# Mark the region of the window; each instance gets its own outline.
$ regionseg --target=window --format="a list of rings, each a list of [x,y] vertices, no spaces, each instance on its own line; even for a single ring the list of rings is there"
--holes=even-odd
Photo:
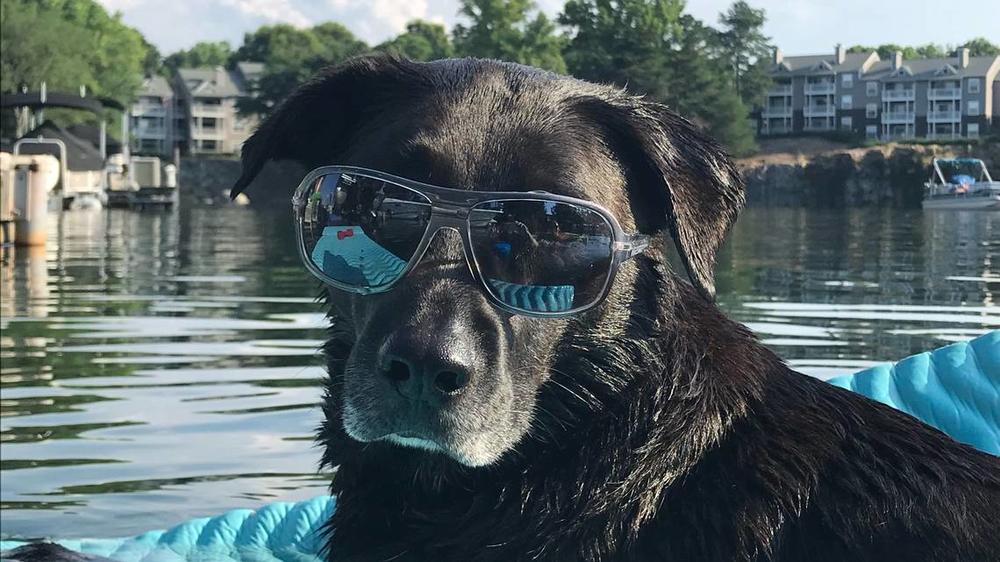
[[[978,138],[979,134],[979,123],[971,123],[967,125],[967,136],[971,138]]]
[[[878,83],[874,81],[866,81],[866,96],[873,97],[878,95]]]
[[[977,78],[972,78],[968,80],[968,93],[972,94],[976,94],[980,93],[980,80]]]
[[[967,104],[967,114],[970,116],[978,116],[980,111],[979,100],[970,100]]]
[[[205,130],[215,130],[217,127],[217,118],[201,118],[201,128]]]
[[[866,106],[866,118],[876,118],[878,115],[878,104],[874,103],[867,103]]]
[[[841,109],[849,110],[853,108],[853,99],[852,95],[843,95],[841,102]]]
[[[215,140],[204,140],[200,141],[202,151],[215,151],[217,147],[217,144]]]
[[[849,130],[853,127],[852,118],[853,117],[847,116],[841,118],[841,129]]]
[[[853,81],[854,73],[846,73],[842,75],[842,86],[845,88],[849,88],[853,87]]]
[[[877,138],[878,134],[878,125],[868,125],[865,129],[865,136],[869,139],[873,139]]]

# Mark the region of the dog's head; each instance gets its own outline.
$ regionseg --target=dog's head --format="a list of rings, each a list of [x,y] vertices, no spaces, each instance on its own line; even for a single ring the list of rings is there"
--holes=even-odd
[[[467,59],[420,64],[387,57],[368,57],[328,70],[296,91],[264,122],[243,148],[243,173],[233,192],[244,190],[268,160],[295,160],[310,168],[332,164],[363,166],[440,186],[472,190],[542,190],[595,201],[612,211],[626,230],[652,234],[669,232],[701,298],[712,299],[714,257],[745,199],[738,176],[720,147],[682,118],[657,105],[615,90],[513,64]],[[587,353],[578,342],[619,336],[631,313],[655,318],[659,311],[649,310],[649,284],[631,261],[620,271],[604,304],[568,321],[515,316],[490,306],[465,264],[460,236],[440,231],[420,264],[387,293],[362,297],[328,290],[334,324],[347,340],[342,358],[331,365],[332,408],[342,420],[330,420],[357,441],[438,451],[469,467],[494,463],[531,432],[540,393],[562,354]],[[665,259],[656,251],[647,264]]]

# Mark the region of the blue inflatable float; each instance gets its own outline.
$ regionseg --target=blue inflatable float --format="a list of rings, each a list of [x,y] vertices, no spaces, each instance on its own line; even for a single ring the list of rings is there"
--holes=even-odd
[[[1000,329],[966,342],[958,343],[903,359],[897,363],[877,366],[855,374],[831,380],[832,384],[860,393],[904,411],[938,428],[959,440],[1000,456]],[[89,539],[56,541],[69,549],[125,562],[320,562],[324,524],[335,509],[335,498],[322,496],[297,503],[271,503],[257,510],[235,510],[215,517],[194,519],[164,531],[155,531],[124,539]],[[23,544],[15,541],[0,541],[0,550],[8,550]]]

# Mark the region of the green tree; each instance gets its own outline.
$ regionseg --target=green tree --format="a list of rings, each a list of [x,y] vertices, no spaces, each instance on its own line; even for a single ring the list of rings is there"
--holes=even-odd
[[[454,56],[454,49],[450,39],[443,25],[419,20],[415,20],[407,24],[405,32],[377,46],[376,50],[395,52],[412,60],[423,61],[435,60]]]
[[[683,0],[568,0],[558,22],[570,30],[570,38],[564,53],[569,71],[575,76],[594,81],[615,83],[621,85],[630,84],[635,90],[649,93],[658,98],[666,94],[663,90],[669,74],[668,58],[678,44],[682,31],[680,19],[683,8]]]
[[[205,41],[197,43],[187,50],[181,50],[168,56],[164,60],[164,65],[170,69],[224,66],[228,63],[233,53],[230,44],[225,41]]]
[[[1000,55],[1000,44],[994,44],[983,37],[979,37],[966,42],[963,46],[966,48],[970,49],[970,56],[995,56]]]
[[[265,25],[245,35],[243,43],[233,56],[232,61],[251,61],[264,63],[265,69],[255,86],[252,98],[240,100],[239,107],[242,113],[266,113],[299,85],[325,66],[338,63],[347,58],[367,51],[368,47],[341,24],[328,22],[309,29],[298,29],[288,24]]]
[[[611,82],[665,104],[704,127],[726,145],[731,152],[741,154],[751,151],[754,145],[747,109],[733,87],[731,60],[727,54],[720,33],[683,12],[683,3],[679,0],[569,0],[558,20],[571,31],[565,54],[567,64],[574,75],[593,81]]]
[[[91,0],[2,0],[0,7],[0,40],[2,44],[0,87],[5,91],[14,91],[22,84],[35,90],[45,80],[49,89],[76,92],[81,85],[94,95],[106,96],[124,102],[131,100],[140,84],[148,49],[141,35],[135,30],[123,24],[119,14],[109,15],[102,6]]]
[[[367,44],[356,38],[350,30],[340,23],[334,22],[325,22],[314,27],[308,31],[318,39],[320,49],[316,63],[321,66],[338,63],[349,58],[370,50]]]
[[[533,0],[461,0],[459,13],[469,20],[469,25],[459,24],[454,27],[453,39],[456,52],[461,55],[506,60],[536,66],[560,73],[566,73],[566,66],[561,53],[563,41],[556,33],[555,25],[543,13],[538,12]],[[537,13],[530,19],[532,12]]]
[[[720,35],[723,54],[728,61],[732,75],[732,82],[736,93],[745,105],[750,106],[758,104],[770,84],[767,68],[772,47],[763,32],[763,27],[765,20],[765,10],[755,9],[743,0],[738,0],[720,18],[723,29]]]

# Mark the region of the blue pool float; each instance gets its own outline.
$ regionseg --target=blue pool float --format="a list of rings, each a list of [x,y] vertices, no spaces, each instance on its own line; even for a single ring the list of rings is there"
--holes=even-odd
[[[880,365],[855,374],[830,380],[832,384],[860,393],[906,412],[964,442],[996,455],[1000,455],[1000,329],[971,340],[912,356],[893,364]],[[57,542],[69,549],[125,562],[321,562],[321,549],[324,542],[324,526],[335,509],[335,497],[322,496],[296,503],[279,502],[268,504],[257,510],[234,510],[215,517],[189,520],[166,531],[152,531],[132,538],[63,540]],[[24,542],[0,541],[0,551],[16,548]]]

